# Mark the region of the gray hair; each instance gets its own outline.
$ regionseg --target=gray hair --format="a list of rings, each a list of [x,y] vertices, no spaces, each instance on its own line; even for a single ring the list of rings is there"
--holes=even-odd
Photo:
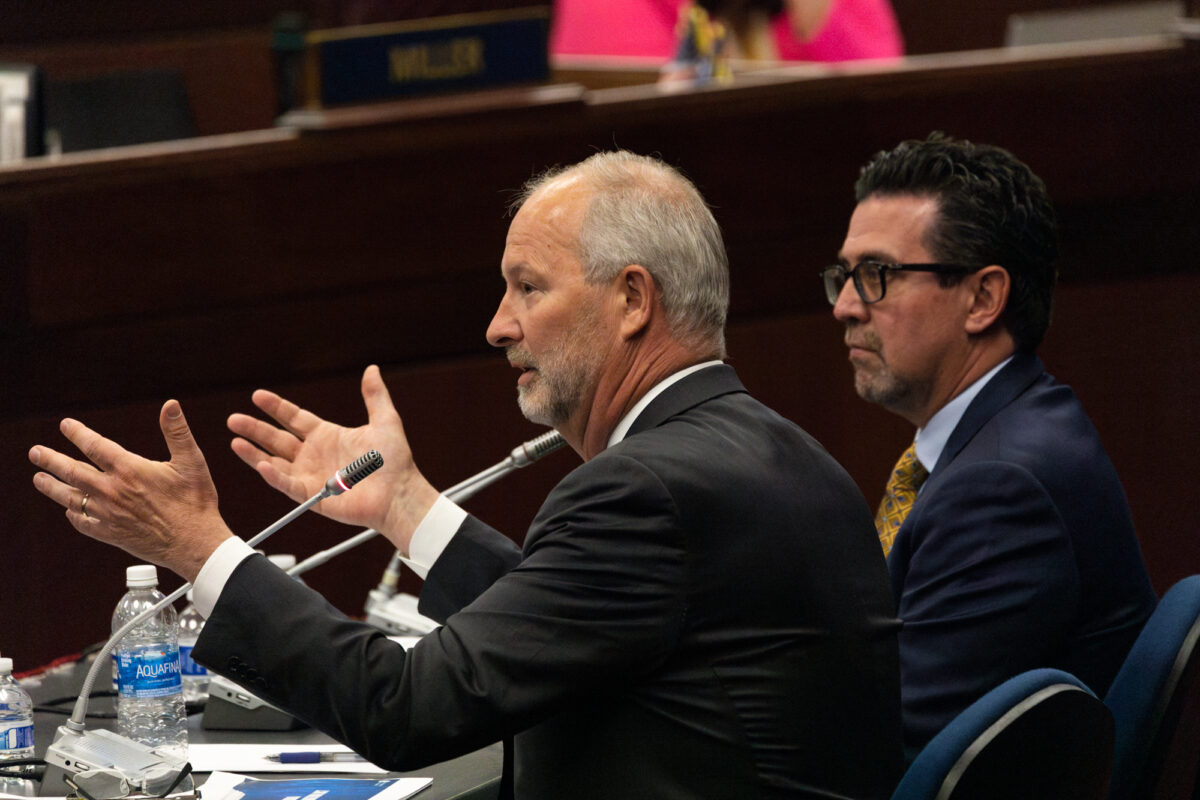
[[[725,357],[724,330],[729,304],[729,273],[727,256],[718,224],[696,187],[681,172],[657,159],[624,151],[600,152],[573,166],[548,170],[529,181],[512,206],[514,211],[540,189],[560,178],[579,176],[594,189],[578,238],[577,252],[588,283],[610,282],[624,267],[635,263],[647,269],[660,291],[669,331],[682,342],[711,350],[714,357]]]

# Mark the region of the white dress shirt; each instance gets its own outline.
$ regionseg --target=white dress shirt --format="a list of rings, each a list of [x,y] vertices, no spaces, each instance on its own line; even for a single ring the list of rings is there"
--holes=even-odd
[[[914,441],[917,458],[927,471],[932,473],[951,434],[958,424],[969,405],[989,381],[1012,359],[1010,355],[978,379],[934,414],[927,424],[916,432]]]

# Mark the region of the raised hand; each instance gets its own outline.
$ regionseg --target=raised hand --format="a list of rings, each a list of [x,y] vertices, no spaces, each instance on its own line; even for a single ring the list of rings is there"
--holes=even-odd
[[[171,456],[168,462],[151,461],[128,451],[74,419],[63,419],[59,430],[92,462],[79,461],[44,445],[35,445],[29,452],[30,461],[41,469],[33,478],[36,489],[65,508],[68,521],[83,534],[121,548],[143,560],[165,566],[191,582],[212,551],[232,534],[219,514],[217,495],[203,455],[193,438],[178,402],[170,399],[160,411],[160,425]]]
[[[436,499],[437,491],[422,476],[414,463],[402,423],[376,365],[366,368],[362,380],[362,393],[368,416],[367,424],[353,429],[329,422],[272,392],[258,389],[252,396],[253,404],[274,420],[277,425],[241,413],[229,416],[228,427],[237,436],[230,442],[233,451],[272,487],[300,503],[318,492],[334,472],[372,448],[384,456],[384,467],[350,492],[324,500],[313,509],[336,520],[379,530],[405,552],[412,532]]]

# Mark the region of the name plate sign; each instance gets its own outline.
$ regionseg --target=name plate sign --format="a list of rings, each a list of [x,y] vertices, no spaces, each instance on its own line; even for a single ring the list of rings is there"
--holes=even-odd
[[[294,51],[289,57],[302,59],[298,69],[284,69],[299,82],[295,106],[319,108],[443,92],[449,92],[547,80],[549,71],[547,43],[550,19],[550,6],[533,7],[302,32],[293,39],[291,48],[277,33],[277,49]]]

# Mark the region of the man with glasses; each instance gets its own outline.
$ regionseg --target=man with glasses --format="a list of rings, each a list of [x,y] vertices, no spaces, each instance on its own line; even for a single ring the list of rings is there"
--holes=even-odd
[[[917,428],[914,444],[901,457],[889,480],[876,520],[903,626],[900,640],[906,749],[910,758],[956,714],[1004,679],[1033,667],[1057,667],[1074,673],[1102,697],[1155,602],[1120,482],[1095,430],[1072,391],[1049,376],[1034,352],[1049,325],[1057,250],[1053,208],[1041,180],[1007,151],[935,135],[880,153],[863,169],[856,185],[857,204],[836,264],[822,271],[825,292],[844,331],[858,395],[905,418]]]

